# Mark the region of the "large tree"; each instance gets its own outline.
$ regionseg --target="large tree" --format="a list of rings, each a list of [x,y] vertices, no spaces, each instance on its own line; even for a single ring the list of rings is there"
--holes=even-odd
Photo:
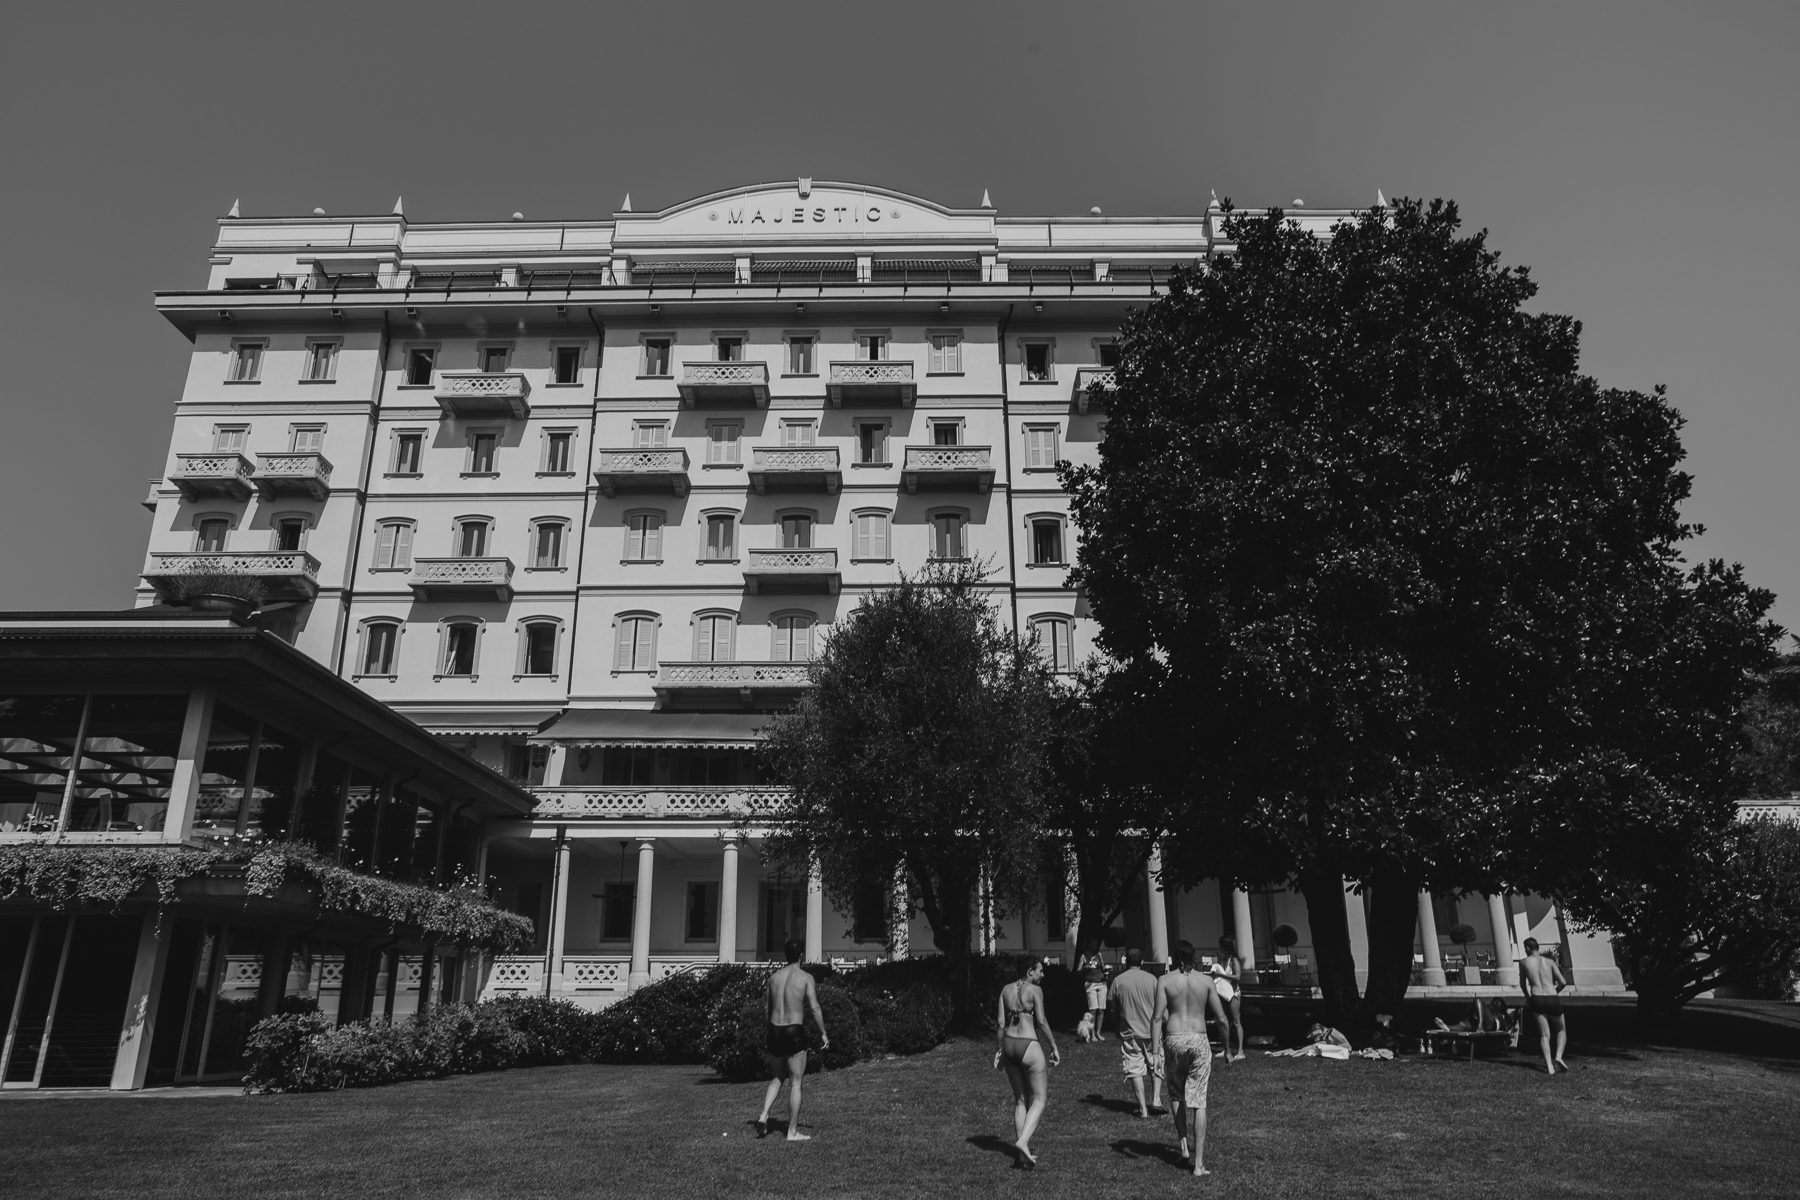
[[[1198,799],[1172,863],[1242,882],[1280,872],[1305,895],[1326,1006],[1345,1022],[1397,1009],[1410,977],[1418,893],[1534,886],[1554,893],[1576,850],[1567,834],[1615,826],[1628,814],[1644,828],[1690,828],[1721,804],[1745,671],[1769,653],[1768,594],[1747,587],[1736,567],[1682,568],[1681,418],[1661,393],[1608,390],[1578,372],[1579,324],[1524,308],[1536,290],[1525,269],[1502,267],[1482,234],[1463,236],[1454,204],[1406,202],[1365,212],[1317,238],[1275,212],[1226,219],[1232,253],[1174,278],[1167,295],[1127,321],[1099,466],[1065,471],[1083,541],[1077,575],[1101,624],[1101,644],[1124,663],[1151,658],[1164,668]],[[1370,891],[1368,989],[1356,995],[1345,909],[1345,882]],[[1658,787],[1608,790],[1609,781],[1652,776]]]
[[[795,708],[774,718],[761,752],[770,777],[789,789],[787,796],[749,815],[748,820],[769,829],[765,853],[800,870],[817,863],[826,893],[846,912],[872,889],[879,895],[903,872],[911,900],[928,919],[938,951],[965,964],[972,948],[978,895],[1019,897],[1040,877],[1042,816],[1038,798],[1044,778],[1051,680],[1038,653],[1001,623],[980,565],[935,565],[866,596],[832,632],[811,669],[811,686]]]

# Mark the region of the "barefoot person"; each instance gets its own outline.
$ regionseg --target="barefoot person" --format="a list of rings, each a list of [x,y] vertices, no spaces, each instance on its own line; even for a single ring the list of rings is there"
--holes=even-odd
[[[1092,1041],[1104,1041],[1103,1026],[1108,996],[1106,963],[1095,940],[1089,939],[1082,953],[1078,958],[1076,968],[1081,974],[1091,1026]]]
[[[1154,1050],[1159,1053],[1168,1075],[1170,1096],[1174,1109],[1174,1121],[1184,1162],[1191,1158],[1192,1174],[1197,1177],[1211,1173],[1202,1165],[1207,1125],[1206,1100],[1212,1065],[1212,1053],[1205,1029],[1208,1015],[1224,1025],[1224,1013],[1211,978],[1195,970],[1195,948],[1184,939],[1174,949],[1174,970],[1162,976],[1158,983],[1157,1005],[1153,1021]]]
[[[767,1134],[769,1117],[784,1078],[789,1082],[787,1141],[810,1141],[810,1136],[800,1132],[798,1119],[802,1100],[802,1083],[807,1070],[808,1041],[804,1025],[805,1012],[810,1011],[821,1036],[821,1050],[830,1047],[813,977],[798,964],[803,952],[803,941],[791,937],[783,947],[788,964],[771,975],[766,992],[766,1051],[773,1061],[774,1075],[767,1087],[763,1109],[756,1123],[759,1137]]]
[[[1136,947],[1126,950],[1127,969],[1113,979],[1112,992],[1118,1007],[1117,1030],[1120,1041],[1122,1071],[1133,1091],[1140,1118],[1147,1118],[1151,1111],[1161,1111],[1162,1081],[1160,1064],[1152,1057],[1152,1027],[1157,1001],[1157,977],[1142,969],[1143,952]],[[1152,1082],[1152,1093],[1147,1107],[1145,1088],[1146,1075]]]
[[[1040,1122],[1047,1098],[1047,1065],[1057,1065],[1061,1059],[1044,1012],[1044,1002],[1040,985],[1045,973],[1042,960],[1028,960],[1021,977],[1001,990],[997,1019],[998,1041],[994,1066],[1004,1068],[1014,1095],[1016,1166],[1034,1168],[1038,1162],[1028,1143]],[[1040,1040],[1049,1045],[1048,1063]]]
[[[1245,1058],[1244,1028],[1242,1023],[1240,985],[1243,966],[1233,937],[1223,935],[1220,939],[1220,955],[1210,968],[1216,990],[1226,1015],[1224,1035],[1224,1054],[1236,1062]],[[1232,1046],[1234,1032],[1236,1043],[1235,1053]]]
[[[1554,1075],[1557,1067],[1569,1070],[1564,1058],[1567,1039],[1562,1000],[1559,994],[1567,985],[1558,965],[1540,954],[1538,940],[1528,937],[1524,942],[1526,956],[1520,963],[1520,986],[1525,995],[1525,1007],[1536,1019],[1547,1073]],[[1551,1036],[1553,1030],[1555,1037],[1553,1056]]]

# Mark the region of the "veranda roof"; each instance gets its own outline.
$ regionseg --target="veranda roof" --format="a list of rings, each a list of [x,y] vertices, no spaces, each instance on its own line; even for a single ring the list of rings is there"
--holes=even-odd
[[[765,713],[686,713],[640,710],[597,709],[570,709],[551,722],[531,740],[576,745],[671,747],[753,748],[760,740],[760,734],[771,718]]]

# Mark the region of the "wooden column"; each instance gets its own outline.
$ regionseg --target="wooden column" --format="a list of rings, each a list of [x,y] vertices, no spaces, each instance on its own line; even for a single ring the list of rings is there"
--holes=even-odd
[[[737,834],[727,834],[723,840],[718,923],[718,961],[728,963],[736,961],[738,913],[739,863],[741,839]]]
[[[1159,846],[1153,846],[1146,864],[1147,910],[1149,937],[1148,958],[1153,962],[1165,964],[1169,963],[1169,947],[1166,899],[1161,882],[1162,863]]]
[[[191,834],[213,704],[213,690],[210,685],[196,684],[190,693],[171,781],[164,833],[168,841],[184,840]]]
[[[1423,979],[1426,986],[1442,986],[1446,984],[1441,952],[1438,942],[1432,898],[1429,892],[1421,890],[1418,894],[1418,925],[1424,961]]]
[[[1513,943],[1511,923],[1507,913],[1507,903],[1503,894],[1487,894],[1486,899],[1496,958],[1496,984],[1512,988],[1518,985],[1519,976],[1516,951]]]
[[[633,907],[633,929],[627,991],[633,991],[651,981],[649,958],[651,930],[652,895],[654,871],[654,838],[638,838],[638,871]]]
[[[153,909],[144,915],[110,1087],[114,1090],[137,1090],[143,1088],[150,1059],[151,1044],[167,960],[169,938],[160,911]]]
[[[552,896],[548,927],[546,934],[544,971],[545,975],[544,992],[546,996],[553,996],[561,986],[566,940],[567,905],[571,856],[571,845],[564,826],[557,826],[553,849],[552,872]]]
[[[258,994],[258,1011],[260,1017],[265,1018],[277,1014],[284,993],[290,960],[290,934],[285,928],[266,931],[261,959],[262,974]]]

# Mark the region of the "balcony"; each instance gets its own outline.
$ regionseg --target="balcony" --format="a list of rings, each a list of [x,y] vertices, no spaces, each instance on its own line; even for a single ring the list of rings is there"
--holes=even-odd
[[[716,707],[722,704],[738,703],[747,708],[785,706],[797,698],[801,690],[809,686],[808,661],[794,662],[719,661],[715,662],[659,662],[654,690],[666,708]]]
[[[752,403],[765,409],[769,403],[768,367],[765,363],[736,361],[725,362],[710,361],[685,363],[678,389],[684,403],[692,407],[707,403],[739,406]]]
[[[531,413],[527,400],[531,387],[521,372],[440,371],[434,395],[441,409],[447,414],[459,418],[500,418],[527,419]]]
[[[854,403],[912,406],[916,397],[913,362],[867,361],[829,362],[828,397],[833,407],[841,407],[845,402]]]
[[[771,491],[822,491],[832,495],[838,494],[842,478],[839,462],[839,450],[835,447],[754,447],[748,476],[751,486],[758,495]]]
[[[1087,415],[1090,408],[1090,388],[1096,385],[1109,390],[1115,387],[1116,369],[1112,367],[1082,367],[1077,369],[1075,375],[1074,396],[1077,412],[1082,415]]]
[[[253,489],[251,478],[254,468],[248,459],[238,452],[202,454],[176,454],[177,465],[170,475],[170,482],[177,486],[186,500],[214,497],[224,497],[240,501],[247,500]]]
[[[255,579],[266,589],[269,600],[310,601],[317,595],[319,561],[305,551],[271,551],[267,552],[204,553],[159,553],[151,555],[152,567],[143,576],[153,587],[165,592],[181,582],[209,576],[225,576]]]
[[[991,448],[987,446],[933,446],[907,447],[901,479],[908,494],[920,491],[975,491],[984,495],[990,491],[994,476],[991,460]]]
[[[511,580],[514,568],[510,559],[499,557],[475,558],[415,558],[408,582],[416,600],[476,599],[506,602],[512,598]]]
[[[747,590],[750,594],[797,592],[821,592],[834,595],[838,593],[841,578],[838,568],[836,548],[780,548],[748,551],[744,577]]]
[[[770,787],[736,786],[655,787],[643,786],[613,786],[609,787],[556,787],[531,789],[537,798],[534,817],[555,818],[724,817],[745,813],[779,799],[787,789]]]
[[[622,491],[670,491],[677,497],[686,496],[688,489],[688,458],[685,450],[677,447],[604,448],[598,451],[599,465],[594,472],[595,481],[604,496],[610,498]]]
[[[299,495],[321,502],[327,498],[332,464],[317,452],[295,453],[259,453],[254,482],[263,499],[272,499],[280,496]]]

